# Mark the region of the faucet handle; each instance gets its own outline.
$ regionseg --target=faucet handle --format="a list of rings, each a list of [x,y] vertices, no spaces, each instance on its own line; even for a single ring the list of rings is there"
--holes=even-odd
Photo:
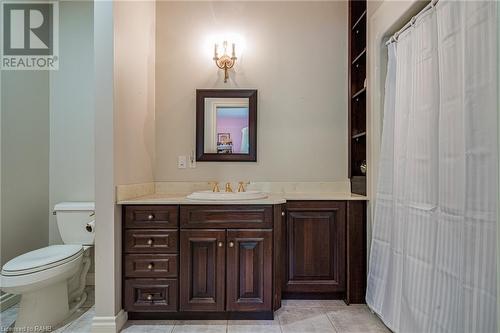
[[[246,185],[250,184],[250,182],[240,181],[238,184],[238,192],[244,192],[246,191],[245,186]]]
[[[217,181],[213,181],[215,182],[210,182],[207,184],[212,185],[212,192],[220,192],[219,185]]]

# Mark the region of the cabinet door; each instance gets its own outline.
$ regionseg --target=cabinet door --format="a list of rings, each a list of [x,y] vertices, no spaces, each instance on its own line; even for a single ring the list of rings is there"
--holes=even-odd
[[[230,311],[272,311],[272,230],[227,230],[227,310]]]
[[[181,230],[180,273],[180,311],[224,311],[225,258],[225,230]]]
[[[287,246],[288,254],[287,281],[284,291],[294,293],[304,293],[338,292],[345,291],[345,202],[330,202],[326,205],[319,202],[317,207],[312,203],[288,207],[287,224]]]

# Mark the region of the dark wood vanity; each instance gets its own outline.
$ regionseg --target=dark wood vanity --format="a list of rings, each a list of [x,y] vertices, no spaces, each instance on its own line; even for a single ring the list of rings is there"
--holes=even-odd
[[[343,299],[348,303],[364,303],[366,268],[365,201],[289,201],[285,204],[264,205],[123,205],[123,305],[131,319],[163,318],[168,319],[195,319],[250,318],[269,319],[280,306],[282,298],[324,298]]]

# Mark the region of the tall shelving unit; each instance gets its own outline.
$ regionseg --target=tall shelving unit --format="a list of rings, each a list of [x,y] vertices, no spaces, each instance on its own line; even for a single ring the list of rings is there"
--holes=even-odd
[[[348,137],[349,165],[349,176],[351,183],[351,193],[366,195],[367,182],[366,179],[366,48],[367,0],[349,0],[349,58],[349,108],[348,112],[349,126]]]

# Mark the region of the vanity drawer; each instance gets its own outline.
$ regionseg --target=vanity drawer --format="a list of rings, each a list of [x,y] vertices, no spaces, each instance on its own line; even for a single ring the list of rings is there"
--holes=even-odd
[[[125,257],[125,277],[177,277],[178,272],[177,268],[178,258],[178,254],[127,254]]]
[[[182,228],[272,228],[272,206],[266,205],[202,205],[183,205],[180,209],[180,223]]]
[[[178,282],[176,279],[130,279],[125,280],[124,295],[124,307],[126,311],[133,312],[176,312],[178,304],[177,296]]]
[[[142,230],[138,229],[129,229],[125,231],[125,240],[124,247],[126,253],[178,253],[178,230],[167,230],[157,229],[153,230],[149,229]]]
[[[126,206],[124,214],[125,216],[125,228],[176,228],[178,225],[178,206],[165,206],[148,205],[144,206]]]

